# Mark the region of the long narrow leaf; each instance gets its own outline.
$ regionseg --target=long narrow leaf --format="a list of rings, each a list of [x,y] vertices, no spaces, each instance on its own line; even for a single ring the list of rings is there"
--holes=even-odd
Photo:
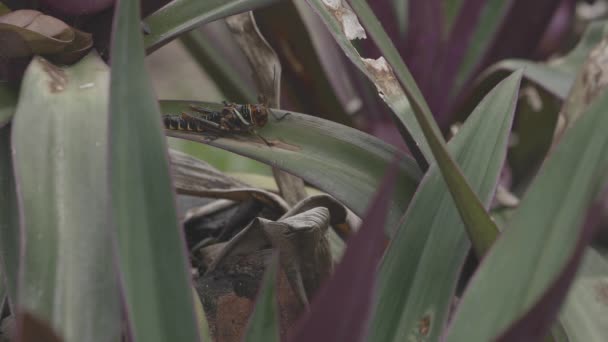
[[[354,237],[350,239],[342,261],[337,267],[331,279],[327,281],[313,300],[311,306],[296,327],[289,341],[362,341],[365,336],[367,323],[372,307],[372,295],[377,267],[385,247],[385,240],[382,227],[387,223],[386,218],[390,196],[397,176],[397,165],[395,161],[389,169],[363,220],[361,228]]]
[[[22,85],[19,102],[12,126],[12,146],[20,210],[21,242],[24,247],[20,254],[19,309],[47,321],[66,341],[115,341],[121,336],[119,291],[112,260],[107,254],[112,245],[107,213],[107,109],[109,74],[106,64],[95,54],[91,54],[69,68],[59,68],[39,57],[34,58],[27,70]]]
[[[598,188],[605,183],[608,169],[608,121],[605,110],[608,106],[608,97],[605,92],[591,105],[587,111],[566,134],[540,172],[502,235],[473,278],[462,300],[447,338],[448,341],[487,341],[496,338],[517,318],[526,312],[539,299],[573,254],[576,241],[572,236],[579,236],[582,217],[596,194]],[[477,328],[471,330],[470,323],[474,319]]]
[[[174,39],[180,34],[193,29],[198,26],[215,20],[239,13],[249,11],[270,4],[278,0],[207,0],[203,1],[195,0],[175,0],[170,3],[145,19],[145,22],[150,29],[150,34],[146,35],[145,42],[146,49],[151,52],[159,48]]]
[[[536,62],[518,59],[510,59],[501,61],[488,68],[479,78],[484,79],[499,71],[512,71],[524,68],[524,77],[540,86],[555,96],[561,99],[565,99],[569,93],[578,72],[580,68],[585,61],[591,49],[597,45],[601,40],[608,28],[607,21],[600,21],[591,23],[574,49],[569,52],[566,56],[549,62]]]
[[[330,6],[326,1],[318,0],[307,0],[308,4],[316,11],[351,62],[371,81],[375,84],[384,101],[386,102],[400,122],[404,129],[407,128],[417,146],[410,146],[411,149],[419,149],[424,159],[418,161],[421,166],[427,167],[429,162],[433,160],[433,155],[407,100],[409,100],[392,73],[384,58],[380,58],[376,60],[362,58],[351,40],[366,38],[365,31],[356,19],[354,12],[343,2],[338,2]],[[426,105],[419,90],[416,87],[414,96]],[[439,130],[432,120],[429,120],[435,132],[439,135]],[[414,81],[410,74],[410,82]],[[430,116],[428,107],[426,113]]]
[[[198,341],[199,335],[194,310],[192,294],[182,231],[178,225],[168,165],[167,148],[161,129],[159,110],[143,63],[144,49],[139,22],[139,2],[130,0],[120,0],[116,7],[111,63],[109,148],[110,164],[110,210],[115,230],[117,259],[133,341]]]
[[[538,341],[545,337],[550,327],[557,315],[560,307],[565,298],[577,272],[578,267],[586,248],[592,237],[595,229],[599,224],[601,218],[608,207],[608,192],[604,190],[603,197],[600,193],[600,200],[591,207],[588,211],[578,238],[574,246],[574,250],[557,277],[548,287],[546,291],[528,312],[516,321],[502,334],[498,340],[502,342],[517,341]]]
[[[353,8],[387,60],[392,67],[406,94],[421,130],[429,146],[453,197],[459,212],[464,222],[476,253],[480,256],[486,252],[498,235],[498,229],[473,191],[457,166],[448,153],[442,136],[439,134],[429,109],[412,77],[389,38],[365,1],[361,0],[352,0]]]
[[[462,265],[470,246],[463,223],[447,189],[436,164],[433,164],[423,179],[398,231],[385,255],[379,275],[378,300],[376,311],[372,323],[371,341],[401,341],[409,338],[436,341],[444,327]],[[506,154],[508,138],[514,113],[521,76],[520,72],[507,78],[485,97],[461,128],[456,136],[448,145],[451,154],[459,164],[486,206],[490,204]]]

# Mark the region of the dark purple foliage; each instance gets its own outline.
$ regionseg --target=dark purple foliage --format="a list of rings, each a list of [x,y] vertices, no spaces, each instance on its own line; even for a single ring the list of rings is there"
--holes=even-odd
[[[114,4],[115,0],[40,0],[41,3],[50,9],[63,13],[67,15],[79,15],[92,14],[97,13],[103,10],[108,8]]]
[[[495,32],[482,50],[480,57],[471,74],[467,75],[465,85],[455,90],[455,80],[463,64],[465,55],[471,46],[474,33],[478,30],[479,20],[489,0],[464,0],[452,26],[448,30],[444,25],[443,8],[444,2],[439,0],[419,1],[408,1],[407,32],[405,36],[399,29],[399,14],[395,12],[394,0],[380,0],[369,2],[383,26],[392,39],[419,86],[440,126],[444,129],[449,125],[459,105],[470,95],[472,82],[481,70],[504,58],[523,58],[544,57],[560,48],[558,44],[571,23],[575,0],[509,0],[501,19],[495,27]],[[378,56],[378,51],[370,40],[362,42],[368,56]]]
[[[389,204],[396,180],[398,160],[397,158],[388,169],[381,186],[364,217],[360,231],[354,236],[350,238],[346,252],[341,262],[337,267],[333,276],[320,290],[314,299],[310,308],[302,317],[291,335],[289,340],[293,342],[307,341],[362,341],[367,331],[367,323],[372,306],[372,297],[378,265],[386,246],[385,229],[385,223]]]

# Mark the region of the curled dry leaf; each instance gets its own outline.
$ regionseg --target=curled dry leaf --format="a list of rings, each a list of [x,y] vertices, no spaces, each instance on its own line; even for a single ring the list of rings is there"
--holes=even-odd
[[[17,10],[0,16],[0,54],[3,58],[0,62],[0,80],[16,80],[20,78],[31,56],[36,55],[43,55],[56,63],[63,64],[72,64],[79,60],[89,51],[93,44],[92,35],[75,29],[58,19],[34,10]]]
[[[342,0],[323,0],[323,3],[336,19],[341,23],[344,34],[350,40],[367,38],[365,31],[359,22],[357,16],[346,2]]]
[[[280,257],[280,267],[278,289],[279,314],[281,325],[281,335],[285,336],[286,331],[295,321],[325,278],[329,276],[333,268],[332,254],[328,238],[329,226],[333,224],[343,224],[347,215],[347,210],[331,197],[324,195],[319,195],[303,200],[276,221],[259,218],[254,219],[249,226],[233,237],[229,242],[206,247],[202,251],[206,272],[198,281],[197,288],[209,321],[211,333],[216,338],[221,336],[223,341],[239,341],[245,329],[248,317],[253,310],[255,299],[263,274],[272,254],[272,249],[278,250]]]
[[[281,211],[285,212],[289,207],[283,199],[274,193],[267,191],[250,187],[249,185],[227,176],[204,162],[195,158],[191,157],[184,153],[174,150],[170,150],[170,156],[174,181],[174,186],[179,194],[203,197],[227,199],[240,202],[248,200],[255,200]]]
[[[45,15],[40,12],[33,10],[18,10],[4,15],[0,17],[0,36],[7,43],[3,43],[3,49],[2,54],[6,57],[22,57],[29,56],[33,54],[53,54],[61,51],[74,40],[75,34],[73,30],[65,23],[53,17]]]

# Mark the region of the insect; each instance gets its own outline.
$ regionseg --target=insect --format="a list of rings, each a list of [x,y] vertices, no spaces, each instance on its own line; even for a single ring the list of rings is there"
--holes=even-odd
[[[245,104],[241,105],[233,103],[223,102],[224,106],[221,111],[216,111],[194,105],[190,105],[191,109],[202,114],[204,117],[197,117],[184,112],[180,116],[172,115],[166,115],[162,118],[166,128],[170,129],[185,130],[200,132],[209,131],[219,133],[238,133],[247,132],[255,135],[265,142],[269,146],[273,145],[256,132],[256,128],[261,128],[267,124],[269,112],[278,122],[291,113],[285,113],[282,117],[277,117],[267,105],[267,101],[261,96],[259,104]]]

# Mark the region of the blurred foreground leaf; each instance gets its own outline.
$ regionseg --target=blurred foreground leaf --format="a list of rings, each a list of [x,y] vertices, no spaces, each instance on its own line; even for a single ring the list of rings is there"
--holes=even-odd
[[[34,58],[27,71],[21,88],[20,99],[13,122],[12,141],[20,204],[22,238],[25,239],[25,251],[21,251],[18,306],[49,323],[67,341],[115,341],[121,335],[119,294],[112,259],[107,253],[112,248],[107,211],[107,108],[109,75],[106,64],[96,55],[92,53],[72,68],[58,68],[39,56]]]
[[[167,147],[162,134],[158,108],[144,64],[144,49],[139,22],[139,2],[123,0],[118,3],[114,20],[114,34],[111,61],[109,149],[110,163],[110,211],[116,236],[117,260],[132,339],[136,341],[198,341],[199,333],[195,313],[182,229],[178,225],[174,198],[168,166]]]

